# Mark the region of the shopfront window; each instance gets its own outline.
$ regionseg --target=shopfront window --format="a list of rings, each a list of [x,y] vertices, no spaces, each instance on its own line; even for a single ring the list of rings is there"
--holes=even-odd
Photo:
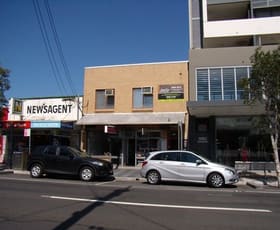
[[[258,131],[254,124],[255,123],[254,118],[245,116],[243,117],[220,117],[216,118],[216,161],[224,164],[234,166],[236,161],[272,161],[272,150],[269,135],[259,132]]]
[[[160,149],[160,131],[156,131],[145,129],[144,128],[137,131],[137,151],[145,153],[152,151],[156,151]]]

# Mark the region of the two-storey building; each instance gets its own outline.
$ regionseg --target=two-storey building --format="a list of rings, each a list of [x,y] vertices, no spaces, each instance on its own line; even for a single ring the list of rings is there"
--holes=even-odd
[[[187,139],[187,132],[185,132],[188,122],[186,112],[186,102],[188,98],[188,64],[185,60],[181,62],[149,63],[139,64],[89,67],[85,68],[84,83],[84,93],[83,108],[84,116],[77,123],[82,126],[82,148],[92,154],[103,154],[108,152],[115,156],[122,154],[125,165],[137,165],[143,158],[144,154],[150,151],[182,148]]]

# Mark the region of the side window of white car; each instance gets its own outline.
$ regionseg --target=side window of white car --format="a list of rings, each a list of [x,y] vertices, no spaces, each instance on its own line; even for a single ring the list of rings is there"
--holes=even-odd
[[[171,161],[177,161],[177,153],[175,152],[168,152],[170,153],[165,153],[164,155],[164,159],[162,160]]]
[[[198,157],[190,153],[185,152],[181,152],[181,154],[180,161],[190,163],[196,163],[197,160],[200,160]]]
[[[165,153],[161,153],[154,156],[151,160],[155,160],[168,161],[177,161],[177,153],[175,152],[163,152]]]

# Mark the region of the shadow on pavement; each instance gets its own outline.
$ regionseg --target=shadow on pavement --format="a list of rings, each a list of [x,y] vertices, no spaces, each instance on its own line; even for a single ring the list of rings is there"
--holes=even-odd
[[[93,203],[92,203],[83,209],[79,211],[73,213],[70,217],[54,228],[52,229],[55,230],[68,229],[74,225],[84,217],[95,209],[103,205],[104,205],[104,201],[107,201],[119,196],[124,193],[130,191],[130,185],[129,187],[115,190],[109,194],[103,197],[98,197],[98,200],[100,200]],[[103,229],[105,228],[101,227],[96,228],[96,226],[92,226],[88,229]]]
[[[175,182],[169,181],[163,181],[159,184],[162,185],[169,185],[181,187],[186,186],[205,188],[207,188],[218,189],[216,188],[210,187],[206,184],[199,183],[183,182],[177,182],[173,181]],[[233,188],[237,188],[237,186],[233,184],[234,185],[226,185],[221,188],[228,188],[232,189]],[[143,184],[145,184],[149,185],[148,183],[149,182],[143,182]],[[151,185],[149,186],[158,186],[156,185]]]
[[[272,184],[277,182],[277,177],[273,175],[270,174],[272,173],[259,173],[248,171],[247,172],[243,172],[239,173],[240,177],[242,178],[254,180],[258,182],[260,182],[266,185]]]
[[[81,178],[80,180],[79,176],[68,175],[56,174],[46,174],[48,175],[43,175],[42,179],[43,178],[57,179],[60,180],[58,179],[69,180],[74,180],[81,181]],[[110,176],[106,177],[101,177],[95,178],[91,181],[89,182],[103,182],[114,181],[115,179],[115,177],[113,176]]]

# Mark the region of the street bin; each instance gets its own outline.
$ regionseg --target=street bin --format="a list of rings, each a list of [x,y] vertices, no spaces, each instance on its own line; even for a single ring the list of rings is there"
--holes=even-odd
[[[27,158],[28,154],[25,152],[19,151],[15,151],[13,152],[12,161],[12,167],[13,169],[26,170],[27,168]]]

